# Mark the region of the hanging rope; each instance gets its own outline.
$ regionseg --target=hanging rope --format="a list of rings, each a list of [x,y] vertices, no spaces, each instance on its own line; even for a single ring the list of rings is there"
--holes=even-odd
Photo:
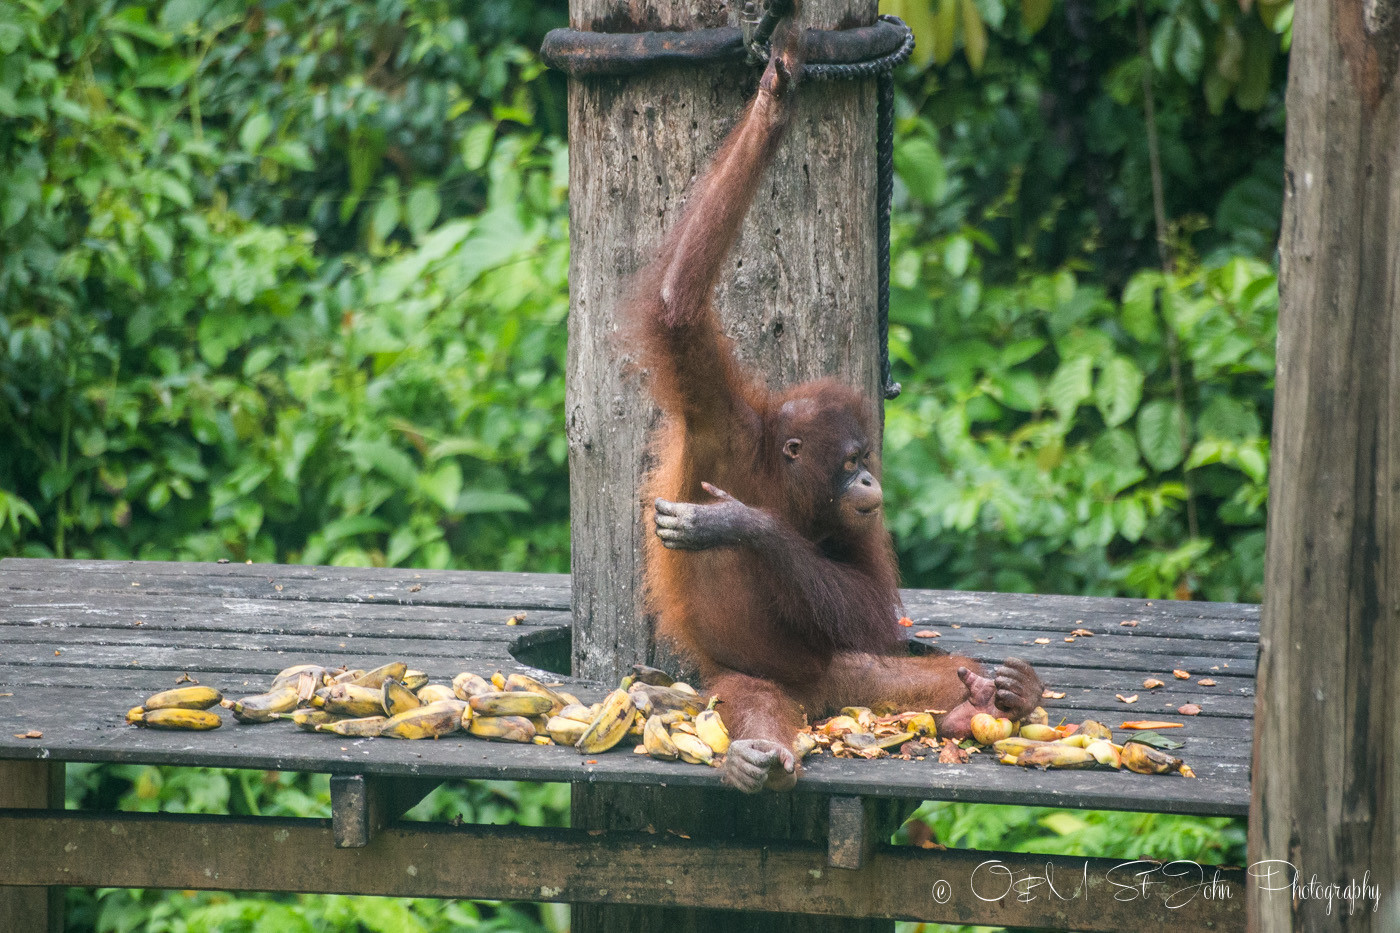
[[[901,19],[883,14],[874,25],[842,30],[806,30],[805,77],[814,81],[877,79],[877,191],[878,335],[881,357],[881,385],[885,399],[896,398],[902,388],[891,380],[889,349],[890,218],[893,183],[893,69],[907,60],[914,47],[914,34]],[[776,20],[775,6],[769,5],[746,37],[743,29],[732,27],[676,32],[605,33],[558,29],[546,34],[540,54],[545,63],[576,78],[636,74],[671,65],[744,63],[752,52],[766,60],[766,44]]]

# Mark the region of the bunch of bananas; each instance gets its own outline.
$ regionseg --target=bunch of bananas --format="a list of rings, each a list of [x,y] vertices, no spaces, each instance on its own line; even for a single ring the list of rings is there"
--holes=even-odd
[[[303,730],[350,737],[439,738],[460,730],[476,738],[546,745],[568,743],[587,756],[609,751],[630,735],[639,742],[634,750],[660,759],[712,765],[728,751],[729,736],[712,699],[707,703],[694,688],[657,669],[639,665],[604,699],[588,707],[573,695],[524,674],[495,672],[490,678],[463,671],[448,684],[430,683],[427,675],[397,661],[372,670],[332,670],[316,664],[297,664],[276,674],[265,693],[226,700],[217,690],[197,685],[159,693],[128,713],[128,721],[160,729],[213,729],[223,722],[211,708],[222,704],[240,723],[251,724],[288,720]]]
[[[1005,735],[999,724],[1008,721],[995,719],[988,714],[977,714],[972,721],[973,737],[981,744],[990,745],[1003,764],[1050,769],[1083,769],[1099,767],[1128,770],[1143,774],[1179,773],[1188,778],[1196,776],[1190,767],[1180,759],[1130,738],[1125,744],[1114,744],[1112,729],[1094,720],[1054,727],[1049,725],[1042,709],[1037,708],[1036,714]],[[994,736],[991,742],[983,740]]]

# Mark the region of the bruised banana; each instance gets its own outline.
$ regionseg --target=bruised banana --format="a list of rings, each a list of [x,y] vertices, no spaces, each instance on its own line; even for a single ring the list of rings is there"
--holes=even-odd
[[[800,732],[794,740],[792,749],[797,758],[801,760],[818,748],[818,742],[810,733]]]
[[[389,720],[384,715],[341,719],[326,723],[319,724],[314,727],[315,731],[350,737],[374,737],[379,735],[384,725]]]
[[[714,708],[717,698],[712,698],[707,708],[695,716],[694,724],[697,736],[709,746],[715,754],[722,755],[727,753],[730,743],[730,736],[719,714]]]
[[[714,751],[703,741],[696,736],[681,732],[673,732],[671,738],[677,749],[681,759],[687,763],[698,764],[714,765]]]
[[[383,711],[390,717],[419,708],[423,705],[419,698],[406,686],[394,680],[385,680],[382,687],[381,700]]]
[[[467,701],[475,714],[485,716],[517,716],[530,717],[546,714],[556,707],[552,698],[535,693],[525,692],[494,691],[473,696]]]
[[[638,709],[626,689],[618,688],[610,693],[603,701],[598,712],[574,746],[583,754],[595,754],[607,751],[617,745],[628,732]]]
[[[681,710],[695,717],[706,708],[706,703],[698,696],[673,687],[661,687],[645,684],[633,684],[630,689],[639,708],[645,704],[637,698],[644,698],[654,711]]]
[[[410,709],[392,716],[384,723],[379,734],[384,737],[404,739],[435,739],[456,731],[461,725],[461,711],[457,703],[444,701]]]
[[[416,695],[421,703],[426,704],[443,700],[455,700],[459,699],[450,686],[439,684],[429,684],[418,689]]]
[[[381,684],[373,687],[354,684],[341,684],[317,690],[310,702],[314,706],[342,716],[360,718],[384,714],[382,681]]]
[[[557,743],[561,745],[574,745],[582,736],[588,727],[588,723],[557,715],[546,720],[545,732]]]
[[[468,700],[473,696],[496,690],[487,680],[476,674],[469,672],[462,672],[455,676],[452,682],[452,690],[460,700]]]
[[[143,705],[146,710],[173,708],[204,710],[219,704],[223,697],[217,689],[206,686],[186,686],[163,691],[150,696]]]
[[[424,686],[428,683],[429,677],[425,672],[409,669],[400,679],[404,686],[411,691],[415,692]]]
[[[675,760],[680,756],[680,751],[670,735],[660,716],[654,714],[647,718],[643,731],[643,744],[646,751],[651,757],[663,760]]]
[[[391,662],[373,670],[369,671],[354,679],[351,683],[358,686],[380,689],[385,681],[389,679],[401,681],[407,672],[407,665],[402,662]]]
[[[168,730],[194,730],[201,731],[219,728],[222,724],[222,719],[218,714],[205,710],[171,707],[143,711],[132,718],[132,714],[128,714],[128,720],[138,725],[152,728]]]
[[[1098,763],[1094,755],[1085,749],[1054,743],[1027,749],[1018,756],[1015,763],[1023,767],[1034,767],[1044,769],[1076,769],[1093,767]]]
[[[1130,742],[1123,746],[1121,757],[1122,765],[1132,771],[1142,774],[1159,774],[1178,772],[1184,776],[1193,778],[1196,776],[1190,767],[1181,760],[1164,752],[1136,742]]]
[[[675,682],[674,678],[664,670],[641,664],[634,664],[631,669],[636,682],[663,687],[671,687]]]
[[[278,718],[279,714],[289,712],[297,707],[298,695],[296,687],[286,686],[266,693],[242,698],[238,700],[223,700],[221,705],[231,710],[238,721],[246,723],[265,723]]]
[[[470,719],[466,730],[472,735],[484,739],[525,743],[531,743],[536,734],[534,726],[528,719],[518,716],[483,716]]]

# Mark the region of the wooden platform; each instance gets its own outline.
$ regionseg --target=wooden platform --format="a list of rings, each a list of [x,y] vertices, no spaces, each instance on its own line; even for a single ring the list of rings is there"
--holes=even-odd
[[[365,668],[400,659],[444,682],[460,671],[529,671],[568,664],[569,578],[565,576],[257,565],[19,560],[0,561],[0,760],[132,762],[319,772],[340,775],[338,801],[354,800],[355,786],[385,788],[393,780],[471,778],[713,787],[717,774],[709,769],[616,752],[585,759],[571,749],[491,743],[463,736],[413,743],[307,734],[288,724],[238,725],[228,716],[224,728],[206,733],[165,733],[131,727],[122,721],[126,709],[185,674],[232,695],[261,691],[275,671],[303,661]],[[993,662],[1011,654],[1028,659],[1063,699],[1044,701],[1053,720],[1096,718],[1115,728],[1128,719],[1163,719],[1186,724],[1170,734],[1187,744],[1180,752],[1198,773],[1198,780],[1095,771],[1039,772],[1001,766],[984,754],[965,765],[810,758],[798,792],[852,799],[886,797],[1243,816],[1247,810],[1258,608],[1241,605],[918,591],[904,593],[913,633],[940,633],[913,640]],[[86,832],[157,832],[160,818],[75,815],[39,826],[38,812],[0,811],[0,840],[13,831],[31,839],[74,839]],[[221,887],[218,878],[141,879],[100,875],[63,874],[74,883]],[[54,884],[30,859],[0,856],[0,883]],[[223,878],[231,886],[302,890],[286,875],[274,880]],[[589,703],[612,687],[553,675]],[[924,912],[865,905],[880,915],[939,919]],[[534,897],[560,901],[571,894],[547,883]],[[476,896],[523,897],[522,891],[498,886]],[[442,891],[407,881],[393,890],[424,894]],[[1084,929],[1112,929],[1109,919],[1084,920]],[[667,892],[653,892],[636,903],[666,903]],[[1186,702],[1201,706],[1199,717],[1175,713]],[[1164,688],[1143,689],[1145,678],[1164,680]],[[507,626],[506,618],[523,610],[525,622]],[[235,832],[238,821],[223,821],[223,832]],[[1139,696],[1128,706],[1114,695]],[[42,738],[17,738],[34,729]],[[1177,926],[1185,915],[1167,912]]]

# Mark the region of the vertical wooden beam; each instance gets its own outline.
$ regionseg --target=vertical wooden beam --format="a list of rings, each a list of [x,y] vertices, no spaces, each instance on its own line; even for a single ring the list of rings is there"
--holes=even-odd
[[[362,775],[332,775],[331,780],[332,826],[335,845],[339,848],[357,848],[366,846],[377,832],[389,825],[418,803],[442,782],[431,779],[395,778]]]
[[[631,77],[571,80],[569,96],[571,295],[566,423],[570,446],[573,596],[573,672],[612,682],[638,661],[674,667],[663,646],[656,645],[640,599],[642,534],[638,496],[646,438],[657,417],[626,348],[617,341],[617,310],[631,275],[646,263],[679,213],[690,184],[738,117],[757,83],[754,69],[673,67]],[[875,83],[871,80],[809,85],[787,140],[751,212],[715,300],[724,325],[745,360],[777,385],[833,374],[879,397],[876,243]],[[736,793],[681,791],[652,788],[599,790],[574,786],[574,827],[672,830],[698,838],[786,838],[825,842],[828,814],[825,800],[804,795],[742,797]],[[891,923],[581,905],[573,912],[575,933],[642,931],[889,931]],[[681,30],[738,24],[739,3],[721,0],[569,0],[573,28],[599,31]],[[827,29],[872,23],[877,0],[806,0],[802,24]]]
[[[64,809],[64,767],[61,762],[0,760],[0,808],[35,809]],[[24,931],[28,933],[62,933],[64,888],[0,887],[0,931]],[[24,849],[25,840],[0,837],[0,848],[16,851]]]
[[[829,799],[828,842],[828,864],[833,867],[849,869],[860,869],[867,861],[874,846],[876,832],[873,799],[847,796],[834,796]]]
[[[1280,270],[1281,301],[1267,556],[1257,695],[1250,835],[1250,862],[1276,860],[1273,876],[1252,883],[1248,892],[1251,930],[1390,931],[1400,929],[1400,86],[1400,0],[1297,0],[1289,78],[1285,197]],[[1361,894],[1352,908],[1347,885]]]

